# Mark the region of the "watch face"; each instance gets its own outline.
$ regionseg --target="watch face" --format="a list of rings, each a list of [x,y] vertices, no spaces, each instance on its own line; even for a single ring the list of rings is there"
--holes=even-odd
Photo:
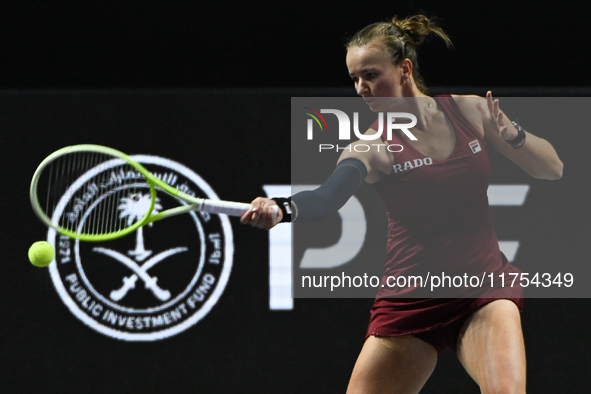
[[[519,124],[514,121],[511,121],[512,125],[518,130],[518,134],[516,138],[512,140],[507,140],[508,143],[515,149],[519,148],[520,147],[524,144],[526,135],[524,130]]]

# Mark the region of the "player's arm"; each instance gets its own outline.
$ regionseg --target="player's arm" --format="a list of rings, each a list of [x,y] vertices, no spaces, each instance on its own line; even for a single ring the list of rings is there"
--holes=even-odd
[[[241,220],[243,224],[249,224],[260,228],[269,229],[281,221],[292,221],[296,219],[302,221],[321,220],[337,212],[349,199],[356,191],[364,181],[372,183],[377,181],[392,168],[392,160],[386,145],[375,144],[368,152],[356,152],[354,146],[360,142],[352,142],[341,154],[334,171],[320,187],[314,190],[300,192],[288,198],[270,198],[259,197],[252,202],[253,209],[242,216]],[[277,220],[273,223],[271,210],[273,205],[278,205],[281,209],[277,216]],[[368,133],[375,134],[375,130],[369,129]]]
[[[498,99],[494,101],[490,90],[485,98],[474,96],[474,100],[457,100],[463,113],[467,114],[471,121],[476,121],[484,132],[484,141],[515,163],[534,178],[555,180],[562,177],[563,165],[552,145],[546,140],[536,136],[524,130],[525,134],[525,140],[521,146],[517,148],[512,147],[507,141],[520,140],[518,130],[500,109]]]
[[[361,148],[359,152],[355,150],[355,146],[359,144],[366,145],[363,141],[356,141],[348,145],[347,149],[343,150],[339,158],[337,163],[347,159],[355,159],[361,161],[365,166],[367,170],[367,174],[365,181],[369,183],[375,183],[391,172],[393,164],[393,156],[388,150],[388,144],[380,138],[370,145],[370,149],[366,152]],[[369,135],[375,135],[377,131],[371,128],[364,134]]]

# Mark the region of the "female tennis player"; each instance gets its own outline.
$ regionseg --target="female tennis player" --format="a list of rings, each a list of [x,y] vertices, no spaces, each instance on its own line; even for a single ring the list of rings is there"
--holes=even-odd
[[[535,136],[507,118],[489,91],[485,97],[452,95],[430,98],[418,70],[416,48],[429,34],[434,34],[450,45],[450,40],[444,31],[422,14],[410,18],[372,24],[361,30],[348,42],[346,63],[357,92],[374,111],[405,110],[417,116],[417,125],[409,131],[418,139],[414,142],[398,130],[387,140],[385,131],[382,136],[382,143],[403,145],[403,152],[391,153],[384,149],[375,149],[363,153],[344,150],[332,175],[318,189],[295,194],[290,199],[257,197],[252,203],[253,208],[240,221],[267,230],[274,226],[271,206],[277,204],[282,209],[278,216],[284,221],[321,219],[337,211],[353,194],[363,181],[373,184],[387,210],[389,225],[387,256],[384,275],[408,275],[418,267],[438,265],[451,270],[467,270],[476,265],[483,271],[498,273],[520,272],[510,265],[499,249],[488,204],[489,160],[484,145],[493,147],[532,176],[541,179],[560,179],[563,165],[553,147],[545,140]],[[408,293],[402,298],[387,298],[379,293],[371,311],[366,340],[353,370],[347,393],[415,393],[420,391],[434,369],[438,354],[448,346],[457,352],[459,360],[484,393],[526,393],[526,360],[520,317],[522,306],[522,290],[517,288],[498,294],[491,292],[477,298],[417,298]],[[377,122],[366,132],[373,135],[380,128]],[[389,101],[377,98],[405,98]]]

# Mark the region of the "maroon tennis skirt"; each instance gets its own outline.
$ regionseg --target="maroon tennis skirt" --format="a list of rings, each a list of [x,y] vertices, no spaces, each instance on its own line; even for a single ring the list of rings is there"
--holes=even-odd
[[[498,299],[507,299],[513,301],[522,312],[523,306],[522,292],[520,296],[515,298],[507,297],[496,298],[418,299],[377,298],[371,310],[370,321],[366,336],[381,336],[386,337],[393,336],[412,335],[421,339],[434,346],[439,354],[448,346],[455,352],[458,335],[463,324],[470,315],[485,305]]]

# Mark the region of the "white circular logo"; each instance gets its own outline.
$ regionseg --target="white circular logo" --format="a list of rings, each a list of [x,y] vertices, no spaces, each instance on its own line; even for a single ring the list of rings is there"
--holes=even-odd
[[[233,240],[230,222],[225,215],[213,215],[203,212],[192,212],[155,222],[139,228],[136,232],[120,239],[100,243],[82,242],[57,234],[53,228],[48,231],[48,241],[56,249],[56,262],[50,266],[50,273],[56,289],[64,302],[73,314],[94,330],[117,339],[129,341],[149,341],[162,339],[178,334],[201,320],[217,302],[224,290],[231,272],[233,255]],[[94,169],[79,177],[78,188],[85,184],[88,178],[100,175],[117,179],[119,190],[130,190],[130,196],[114,201],[117,193],[107,193],[99,196],[79,213],[82,226],[85,220],[106,207],[116,207],[119,217],[132,222],[143,217],[149,207],[149,185],[136,173],[115,173],[108,167],[100,170],[114,174],[98,174]],[[176,162],[160,157],[138,155],[132,157],[160,179],[181,191],[201,198],[218,199],[217,195],[205,181],[190,169]],[[186,203],[173,196],[160,191],[152,214]],[[54,218],[69,214],[69,208],[77,204],[64,196],[55,210]]]

